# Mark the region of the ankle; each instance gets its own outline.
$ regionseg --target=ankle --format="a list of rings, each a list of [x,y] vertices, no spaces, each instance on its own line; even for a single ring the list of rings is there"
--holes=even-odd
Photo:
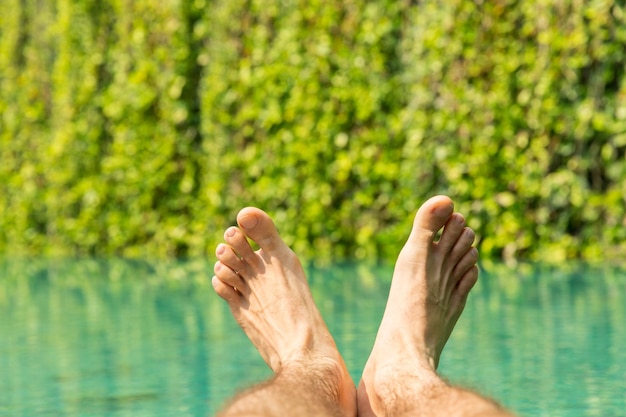
[[[352,417],[356,416],[356,389],[343,360],[324,357],[313,357],[309,355],[304,359],[298,359],[287,362],[275,377],[277,383],[283,381],[290,384],[297,380],[301,395],[311,396],[310,400],[317,403],[321,406],[332,408],[338,404],[344,415]]]
[[[292,380],[297,379],[303,384],[316,392],[320,392],[329,397],[336,398],[340,395],[347,371],[343,362],[326,357],[312,357],[308,355],[305,357],[300,357],[284,363],[281,371],[277,373],[276,378],[283,378]]]
[[[364,412],[363,415],[387,416],[400,415],[409,411],[404,408],[411,403],[411,409],[418,405],[418,397],[419,393],[436,391],[447,385],[441,379],[429,364],[398,362],[365,370],[359,388],[359,412],[371,407],[372,413]]]

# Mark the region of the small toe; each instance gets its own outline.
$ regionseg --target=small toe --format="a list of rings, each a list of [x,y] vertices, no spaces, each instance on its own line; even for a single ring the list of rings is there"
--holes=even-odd
[[[453,213],[450,217],[446,223],[442,233],[441,237],[437,243],[437,247],[440,252],[446,253],[450,252],[455,245],[456,245],[457,241],[463,232],[465,227],[465,220],[463,216],[459,213]]]
[[[464,309],[470,292],[477,281],[478,277],[478,267],[474,266],[465,273],[453,291],[450,302],[454,316],[458,318]]]
[[[221,281],[231,287],[235,288],[241,293],[247,290],[247,285],[240,275],[239,275],[234,271],[219,261],[215,263],[214,270],[215,276]]]
[[[468,270],[469,270],[476,265],[479,256],[478,251],[476,248],[473,247],[466,251],[466,253],[461,258],[456,265],[453,271],[453,277],[457,277],[457,282],[461,281]]]
[[[456,288],[455,295],[458,301],[462,301],[463,303],[469,293],[478,280],[478,267],[475,265],[469,269],[465,272],[459,281]]]
[[[475,239],[475,233],[472,229],[468,227],[464,227],[461,232],[450,251],[449,259],[451,263],[456,263],[460,261],[470,249]]]
[[[256,266],[259,260],[243,232],[239,229],[235,227],[228,228],[223,236],[226,242],[243,262],[251,265]]]
[[[234,271],[235,273],[239,273],[247,269],[247,265],[235,252],[231,246],[224,244],[219,244],[216,249],[216,255],[219,261],[227,267]]]
[[[236,303],[240,300],[240,294],[232,287],[226,284],[220,280],[217,276],[213,276],[212,281],[212,285],[216,293],[227,302],[231,306]]]

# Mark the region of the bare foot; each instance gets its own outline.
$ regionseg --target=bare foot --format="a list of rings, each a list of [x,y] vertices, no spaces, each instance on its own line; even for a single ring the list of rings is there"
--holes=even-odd
[[[440,196],[429,199],[417,212],[411,233],[397,260],[387,305],[372,352],[365,367],[358,391],[359,416],[383,416],[405,411],[390,408],[400,403],[391,401],[403,395],[403,388],[442,384],[435,371],[442,351],[464,307],[467,296],[478,277],[477,261],[478,253],[472,246],[475,236],[473,231],[465,226],[464,218],[459,213],[453,213],[453,203],[448,197]],[[443,228],[441,238],[435,243],[436,233]]]
[[[234,317],[270,367],[277,374],[298,370],[306,370],[306,376],[324,380],[324,389],[340,404],[345,416],[356,416],[355,387],[344,362],[312,298],[301,263],[291,249],[282,241],[270,217],[264,212],[255,208],[244,208],[238,215],[239,228],[231,227],[225,231],[225,244],[218,245],[216,252],[218,260],[215,265],[212,283],[217,294],[227,301]],[[245,236],[257,243],[260,249],[254,252]]]

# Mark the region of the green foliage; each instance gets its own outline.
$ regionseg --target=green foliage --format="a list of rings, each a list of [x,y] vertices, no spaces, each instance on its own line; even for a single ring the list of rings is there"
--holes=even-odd
[[[407,233],[413,212],[424,199],[439,192],[449,194],[477,232],[482,256],[556,260],[621,256],[626,250],[626,8],[617,2],[595,1],[573,3],[552,1],[434,2],[424,4],[407,1],[196,0],[134,1],[57,0],[46,2],[4,0],[0,6],[0,251],[7,253],[84,254],[138,256],[202,256],[212,249],[241,206],[256,205],[272,213],[288,243],[301,255],[318,258],[393,258]]]

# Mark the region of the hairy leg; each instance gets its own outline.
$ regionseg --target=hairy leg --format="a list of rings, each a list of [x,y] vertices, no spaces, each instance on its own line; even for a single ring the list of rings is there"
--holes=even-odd
[[[370,356],[365,367],[358,391],[358,411],[360,417],[383,416],[498,416],[509,415],[495,403],[472,392],[450,386],[437,375],[436,370],[442,350],[463,310],[468,294],[478,278],[477,260],[478,252],[473,246],[474,232],[466,226],[463,216],[453,212],[452,200],[443,196],[438,196],[427,201],[417,212],[411,233],[397,260],[387,306]],[[435,241],[437,233],[443,228],[440,239]]]
[[[216,253],[218,258],[212,283],[217,294],[227,302],[234,317],[275,374],[273,378],[244,392],[231,401],[219,415],[223,417],[246,416],[345,416],[352,417],[356,415],[356,396],[354,384],[311,295],[302,266],[296,256],[281,239],[270,217],[258,208],[245,208],[238,215],[238,227],[231,227],[225,231],[225,243],[217,246]],[[255,252],[250,245],[248,237],[261,248]]]

